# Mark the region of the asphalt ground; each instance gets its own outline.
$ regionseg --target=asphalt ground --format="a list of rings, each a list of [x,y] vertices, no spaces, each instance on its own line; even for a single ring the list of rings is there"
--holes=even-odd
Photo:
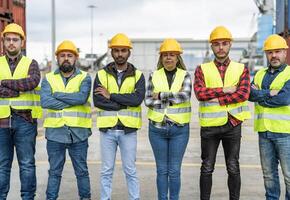
[[[253,132],[253,119],[244,122],[242,130],[242,139],[240,157],[242,183],[240,200],[260,200],[265,199],[262,173],[260,165],[257,134]],[[180,200],[195,200],[199,199],[199,187],[200,153],[200,143],[199,128],[197,116],[197,101],[193,99],[193,114],[190,132],[190,137],[186,152],[183,160],[182,171],[182,183],[180,195]],[[148,200],[152,200],[157,199],[157,194],[155,180],[156,176],[154,159],[153,154],[148,138],[148,121],[146,118],[146,108],[143,108],[143,126],[138,135],[137,159],[136,163],[137,165],[138,175],[140,179],[141,199]],[[37,193],[35,199],[40,200],[45,199],[45,194],[49,167],[47,159],[46,146],[46,140],[44,136],[44,130],[39,122],[39,134],[37,138],[36,156],[37,178]],[[91,183],[92,199],[99,199],[100,189],[99,181],[100,165],[99,132],[94,126],[93,134],[89,139],[88,163]],[[215,171],[213,177],[212,200],[222,200],[229,199],[227,185],[227,176],[222,146],[220,145],[217,157]],[[76,184],[76,180],[69,157],[68,155],[63,174],[59,196],[59,200],[78,200],[78,193]],[[128,200],[126,183],[121,164],[119,150],[117,156],[113,184],[112,200]],[[16,200],[20,199],[20,184],[18,171],[19,171],[16,158],[14,159],[11,177],[11,188],[8,196],[8,200]],[[282,191],[281,196],[284,197],[284,183],[280,177]],[[253,104],[250,104],[251,110],[253,110]]]

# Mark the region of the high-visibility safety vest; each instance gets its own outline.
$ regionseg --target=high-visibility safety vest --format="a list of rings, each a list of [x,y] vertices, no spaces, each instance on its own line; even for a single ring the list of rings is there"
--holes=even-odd
[[[222,106],[217,102],[204,101],[200,101],[199,106],[199,118],[201,127],[206,127],[221,126],[227,123],[228,119],[228,113],[237,119],[243,121],[250,118],[251,116],[248,105],[247,101],[239,103],[230,104],[228,105]],[[224,84],[221,78],[220,74],[217,68],[213,62],[206,63],[201,65],[201,68],[203,72],[205,84],[207,88],[213,88],[224,87],[237,86],[239,82],[241,76],[244,70],[244,65],[236,62],[231,61],[226,71],[224,79]]]
[[[39,86],[32,90],[33,91],[19,92],[19,97],[4,98],[0,98],[0,118],[6,118],[10,116],[11,114],[11,108],[18,110],[24,110],[29,109],[31,110],[32,118],[41,118],[42,116],[42,110],[40,104],[40,88]],[[17,65],[13,74],[12,76],[12,74],[6,58],[5,56],[1,56],[0,59],[0,80],[10,79],[13,80],[28,78],[28,73],[30,65],[32,61],[32,60],[28,58],[25,56],[23,56]]]
[[[151,108],[148,109],[148,118],[153,121],[158,122],[162,122],[165,116],[177,123],[182,124],[188,123],[190,122],[191,114],[191,106],[190,101],[186,101],[186,102],[169,106],[163,109],[159,109]],[[164,92],[170,92],[175,93],[179,92],[182,87],[182,84],[187,71],[177,68],[176,74],[170,89],[168,83],[164,68],[162,68],[152,73],[154,74],[152,76],[152,81],[154,88],[153,92],[155,93]]]
[[[290,105],[272,108],[262,106],[257,103],[255,103],[255,111],[254,130],[260,132],[270,131],[276,133],[289,133],[290,135]],[[270,86],[270,90],[280,90],[290,78],[290,66],[287,66],[283,71],[279,73],[273,81]],[[260,90],[262,87],[262,82],[267,71],[267,68],[262,68],[264,69],[259,70],[255,76],[254,78],[254,82],[258,87]]]
[[[140,129],[142,124],[141,113],[141,105],[134,107],[127,106],[127,109],[122,109],[118,111],[111,111],[103,110],[97,107],[97,128],[107,128],[114,127],[118,123],[118,119],[126,127],[135,128]],[[121,94],[133,93],[135,90],[135,86],[142,74],[142,72],[138,70],[135,71],[135,76],[130,76],[125,78],[120,88],[119,87],[114,76],[108,73],[103,69],[98,72],[98,77],[102,86],[106,88],[110,93]]]
[[[47,109],[47,115],[44,122],[44,127],[56,128],[66,126],[72,127],[91,128],[92,126],[91,109],[91,105],[88,97],[87,103],[81,105],[77,105],[66,108],[59,110]],[[65,85],[62,78],[60,73],[51,72],[46,75],[46,78],[52,90],[52,93],[58,92],[71,93],[79,92],[79,89],[83,80],[87,77],[87,73],[80,70],[79,74],[69,80],[66,86]]]

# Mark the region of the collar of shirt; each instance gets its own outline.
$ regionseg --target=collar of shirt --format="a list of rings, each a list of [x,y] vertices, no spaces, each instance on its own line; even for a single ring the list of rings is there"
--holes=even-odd
[[[215,59],[214,62],[214,63],[217,67],[221,67],[222,66],[227,67],[230,63],[231,59],[230,61],[229,57],[222,63],[220,62]]]
[[[15,58],[13,59],[7,56],[8,55],[5,56],[7,61],[9,64],[9,65],[12,64],[16,65],[16,63],[18,63],[22,57],[22,54],[20,54]]]
[[[279,68],[275,68],[271,67],[271,66],[270,64],[267,70],[268,73],[275,73],[280,72],[284,70],[286,68],[287,64],[282,64]],[[271,69],[274,69],[274,72],[271,72]]]
[[[75,68],[75,70],[73,74],[69,77],[67,78],[63,77],[61,73],[60,72],[59,68],[55,70],[54,73],[55,74],[61,74],[62,80],[63,80],[65,85],[69,82],[68,81],[77,75],[81,73],[80,69],[79,68]]]
[[[112,65],[112,68],[116,74],[121,73],[123,73],[127,71],[129,67],[129,64],[127,64],[127,68],[124,70],[120,72],[118,70],[115,63]]]

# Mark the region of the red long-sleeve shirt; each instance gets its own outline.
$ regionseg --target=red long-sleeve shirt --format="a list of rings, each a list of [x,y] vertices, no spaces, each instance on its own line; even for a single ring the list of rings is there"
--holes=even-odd
[[[240,79],[239,83],[235,92],[231,94],[225,93],[224,94],[223,89],[222,87],[216,88],[207,88],[205,84],[204,77],[202,70],[200,66],[198,66],[195,71],[194,87],[194,91],[197,99],[200,101],[207,101],[212,99],[217,98],[220,104],[221,105],[225,105],[242,102],[246,101],[249,97],[250,89],[250,78],[249,71],[247,67],[245,67]],[[219,72],[223,82],[224,80],[225,73],[227,69],[227,68],[230,63],[230,59],[226,59],[224,63],[219,63],[219,62],[215,60],[214,62]],[[229,114],[229,119],[232,125],[235,126],[241,123],[241,121],[235,118]]]

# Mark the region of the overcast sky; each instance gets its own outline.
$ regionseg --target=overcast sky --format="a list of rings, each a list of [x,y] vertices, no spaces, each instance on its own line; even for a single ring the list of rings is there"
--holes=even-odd
[[[256,19],[258,15],[258,10],[253,0],[190,0],[55,0],[56,6],[56,47],[63,39],[71,39],[81,50],[81,56],[85,53],[90,53],[91,35],[91,21],[89,5],[94,5],[98,7],[94,11],[94,53],[104,53],[106,50],[107,40],[117,33],[120,32],[126,33],[130,38],[163,38],[172,37],[177,39],[182,38],[207,39],[212,29],[218,25],[223,25],[229,28],[234,37],[250,37],[256,29]],[[27,52],[29,57],[34,58],[40,62],[46,57],[51,59],[51,0],[29,0],[26,5],[27,29]]]

